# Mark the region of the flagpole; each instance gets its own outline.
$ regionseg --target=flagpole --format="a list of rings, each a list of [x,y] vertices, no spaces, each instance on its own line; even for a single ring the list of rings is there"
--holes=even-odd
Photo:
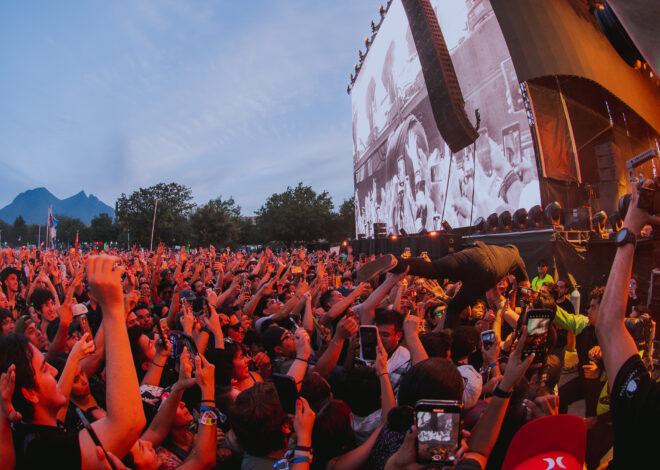
[[[150,252],[153,251],[153,239],[155,224],[156,212],[158,199],[157,201],[157,198],[155,199],[154,212],[152,224],[151,238],[150,245]]]

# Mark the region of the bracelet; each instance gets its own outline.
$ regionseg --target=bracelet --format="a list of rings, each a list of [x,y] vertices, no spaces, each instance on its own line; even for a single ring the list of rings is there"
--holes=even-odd
[[[302,361],[307,363],[310,361],[307,359],[305,359],[297,357],[294,359],[297,360]]]
[[[385,372],[381,374],[376,375],[379,377],[386,375],[390,376],[389,375],[388,372]]]
[[[200,400],[200,403],[211,403],[215,405],[215,400]]]
[[[310,452],[312,448],[310,447],[312,446],[302,446],[296,445],[294,448],[295,451],[303,451]]]
[[[161,365],[157,364],[155,361],[151,363],[153,364],[151,365],[154,365],[158,367],[163,368],[165,364]]]
[[[289,462],[292,463],[307,463],[311,462],[311,460],[309,456],[304,456],[306,457],[296,457],[290,460]]]
[[[203,412],[209,410],[213,411],[217,411],[217,409],[215,406],[201,405],[200,408],[200,412]]]

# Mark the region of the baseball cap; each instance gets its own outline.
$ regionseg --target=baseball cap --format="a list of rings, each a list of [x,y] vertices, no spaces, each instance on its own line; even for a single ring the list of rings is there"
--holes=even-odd
[[[15,328],[15,333],[20,334],[24,334],[25,330],[26,330],[30,323],[34,324],[34,321],[29,316],[25,315],[21,316],[20,316],[16,323]]]
[[[84,314],[88,313],[88,310],[85,304],[83,304],[79,303],[72,306],[72,313],[73,317]]]
[[[501,470],[545,470],[549,468],[560,468],[566,470],[582,470],[585,459],[586,447],[586,426],[583,419],[574,415],[558,415],[539,418],[524,425],[514,436],[508,449]]]
[[[270,325],[262,335],[262,343],[264,347],[269,353],[273,353],[275,347],[281,345],[282,336],[287,330],[279,326],[275,325]]]

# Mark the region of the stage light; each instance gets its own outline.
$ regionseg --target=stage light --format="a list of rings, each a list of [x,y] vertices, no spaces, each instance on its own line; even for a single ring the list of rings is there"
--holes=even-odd
[[[360,50],[358,50],[358,55],[361,62],[363,61],[365,57],[364,53]]]
[[[600,211],[592,217],[592,225],[597,234],[601,237],[606,234],[606,229],[607,215],[604,211]]]
[[[561,216],[562,208],[559,202],[555,201],[548,204],[545,208],[544,214],[546,222],[554,226],[560,225],[561,221]]]
[[[528,224],[533,228],[538,229],[542,229],[544,225],[544,215],[543,210],[540,205],[535,205],[529,210],[528,215]]]
[[[429,234],[431,237],[436,237],[438,234],[438,232],[434,230],[432,231],[430,231]]]
[[[615,211],[608,219],[613,232],[617,232],[621,230],[623,227],[623,221],[618,211]]]
[[[527,230],[527,222],[528,214],[526,209],[520,208],[513,213],[512,219],[513,225],[515,229],[520,230]]]
[[[452,230],[452,228],[449,223],[445,220],[441,224],[445,232],[451,232]]]
[[[367,36],[365,39],[365,45],[367,49],[368,50],[372,42],[372,40]]]
[[[391,234],[389,238],[393,241],[398,239],[398,236],[395,234]]]
[[[508,210],[501,213],[498,218],[498,223],[499,229],[506,232],[510,232],[511,231],[512,223],[512,218],[511,214]]]
[[[630,203],[632,199],[632,195],[630,194],[626,194],[619,199],[618,204],[618,212],[621,218],[625,219]]]
[[[484,218],[482,217],[478,217],[475,222],[473,226],[474,229],[480,232],[485,232],[486,222]]]
[[[498,218],[498,214],[494,212],[489,215],[486,220],[486,231],[493,233],[496,233],[498,230],[499,219]]]
[[[345,240],[342,242],[342,246],[345,247],[349,246],[348,245],[348,241],[346,240]]]

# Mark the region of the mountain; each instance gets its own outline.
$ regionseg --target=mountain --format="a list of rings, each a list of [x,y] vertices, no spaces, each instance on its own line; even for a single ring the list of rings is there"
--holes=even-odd
[[[114,215],[113,208],[105,204],[92,194],[88,196],[82,191],[68,198],[60,200],[45,188],[41,187],[19,193],[11,203],[0,210],[0,218],[9,224],[13,224],[15,218],[21,215],[27,224],[47,224],[48,207],[52,205],[54,215],[61,215],[79,219],[88,225],[94,217],[102,213],[108,213],[112,219]]]

